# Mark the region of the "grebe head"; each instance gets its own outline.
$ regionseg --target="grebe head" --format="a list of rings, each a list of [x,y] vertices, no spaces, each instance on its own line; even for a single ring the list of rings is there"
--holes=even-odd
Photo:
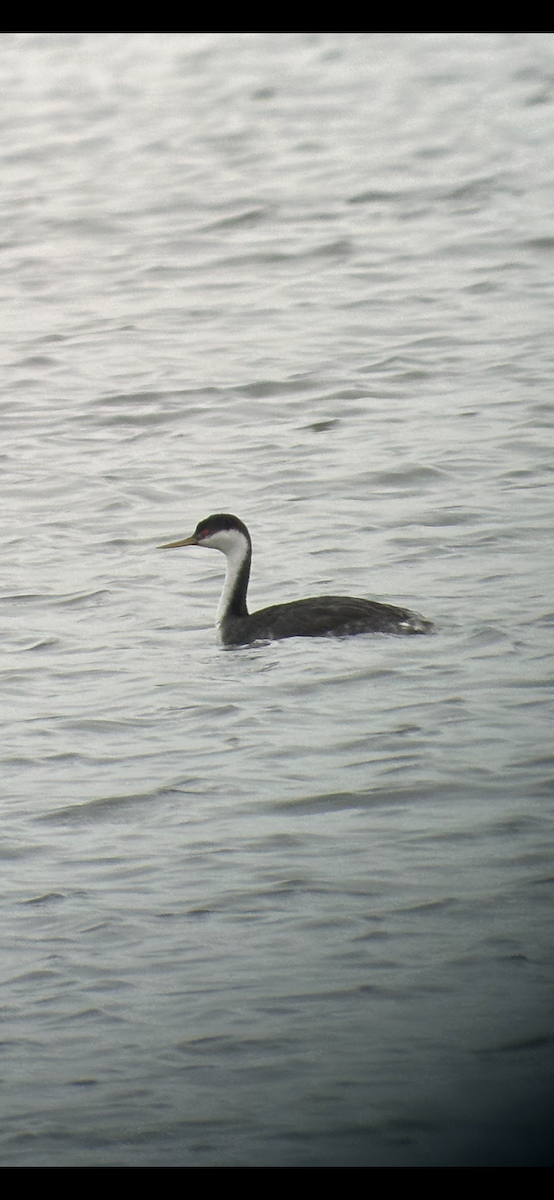
[[[237,518],[229,514],[215,514],[199,522],[195,531],[190,537],[163,545],[158,548],[177,548],[183,546],[199,546],[219,550],[225,554],[227,562],[225,582],[217,613],[216,621],[219,626],[231,616],[247,617],[246,596],[251,564],[251,540],[246,526]]]
[[[247,529],[243,522],[231,514],[215,514],[199,522],[194,533],[190,537],[160,546],[159,548],[176,548],[186,546],[200,546],[219,550],[227,556],[237,556],[241,557],[251,551],[251,540]]]

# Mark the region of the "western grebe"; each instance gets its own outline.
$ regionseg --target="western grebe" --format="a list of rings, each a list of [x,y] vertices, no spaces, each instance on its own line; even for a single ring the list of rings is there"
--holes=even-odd
[[[252,546],[249,531],[242,521],[230,514],[215,514],[200,522],[192,536],[158,547],[165,549],[186,546],[199,546],[218,550],[225,554],[227,561],[226,577],[216,619],[223,643],[235,645],[300,636],[350,636],[371,632],[405,635],[432,632],[434,627],[430,621],[406,609],[361,598],[326,595],[273,605],[252,614],[248,613],[246,598],[251,566]]]

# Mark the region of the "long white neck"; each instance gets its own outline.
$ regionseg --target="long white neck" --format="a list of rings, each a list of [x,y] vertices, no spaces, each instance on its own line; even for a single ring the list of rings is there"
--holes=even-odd
[[[216,625],[220,625],[227,615],[247,616],[246,597],[250,568],[251,550],[247,540],[240,530],[232,529],[219,531],[203,543],[208,548],[221,550],[226,555],[226,576],[216,615]]]

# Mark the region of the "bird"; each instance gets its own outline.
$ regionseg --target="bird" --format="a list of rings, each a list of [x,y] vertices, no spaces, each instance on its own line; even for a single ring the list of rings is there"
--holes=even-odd
[[[435,632],[432,622],[409,610],[367,599],[332,595],[323,595],[272,605],[250,614],[247,607],[247,594],[252,558],[252,541],[247,527],[238,517],[225,513],[218,513],[201,520],[191,536],[159,546],[162,550],[190,546],[219,550],[226,556],[227,564],[225,581],[217,613],[216,624],[222,641],[225,645],[236,646],[296,637],[348,637],[365,633],[379,633],[405,635]]]

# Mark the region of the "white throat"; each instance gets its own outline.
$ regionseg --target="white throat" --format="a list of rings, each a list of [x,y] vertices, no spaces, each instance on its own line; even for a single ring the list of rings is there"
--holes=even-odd
[[[237,528],[227,530],[219,530],[201,543],[205,547],[219,550],[226,555],[226,576],[216,615],[216,625],[220,625],[224,617],[233,594],[238,574],[244,561],[248,554],[249,548],[246,537]]]

